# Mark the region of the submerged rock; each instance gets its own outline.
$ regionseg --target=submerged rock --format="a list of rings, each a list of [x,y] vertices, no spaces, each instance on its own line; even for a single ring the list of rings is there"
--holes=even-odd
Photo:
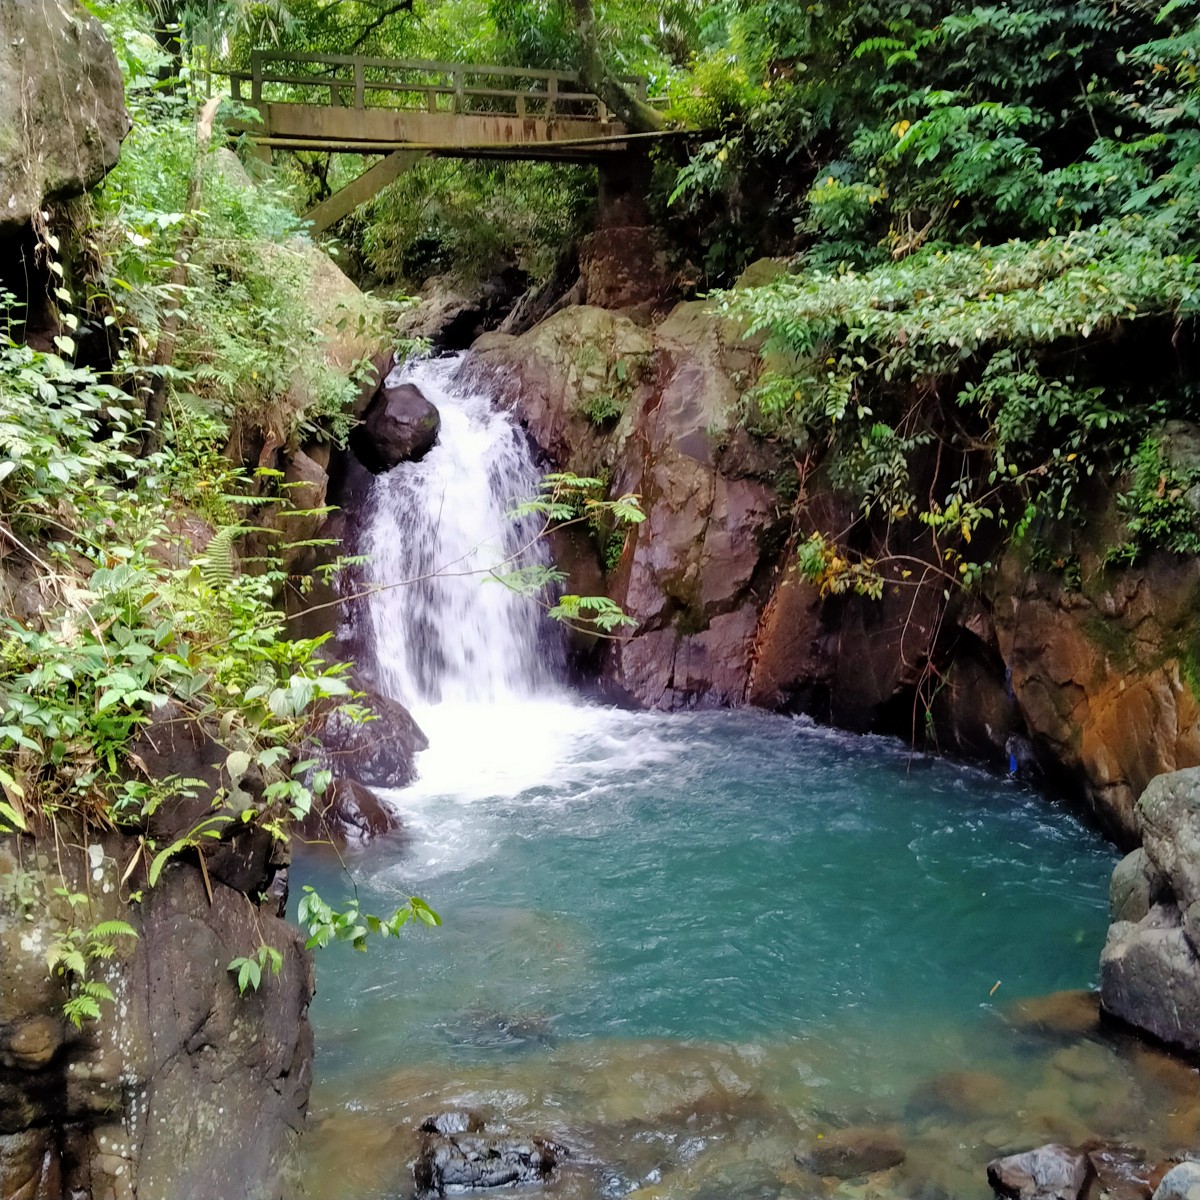
[[[421,460],[437,442],[441,421],[438,410],[413,383],[390,385],[385,382],[368,406],[362,425],[355,430],[351,438],[352,448],[363,464],[375,474],[383,473],[402,463]]]
[[[1031,1151],[994,1160],[987,1167],[988,1181],[997,1195],[1014,1200],[1082,1200],[1095,1177],[1095,1168],[1087,1154],[1055,1143]]]
[[[927,1079],[915,1088],[905,1111],[910,1115],[919,1117],[933,1115],[957,1118],[972,1118],[1000,1113],[1011,1107],[1013,1098],[1009,1085],[997,1076],[979,1071],[945,1072]]]
[[[541,1138],[519,1139],[493,1139],[480,1136],[448,1135],[426,1132],[419,1156],[413,1167],[418,1200],[436,1200],[448,1193],[470,1189],[488,1189],[540,1184],[552,1177],[560,1159],[567,1157],[569,1151],[554,1142]]]
[[[1055,992],[1047,995],[1024,998],[1015,1002],[1007,1011],[1007,1015],[1017,1027],[1054,1038],[1073,1039],[1096,1033],[1100,1024],[1099,996],[1096,992],[1080,989]]]
[[[796,1156],[796,1164],[818,1175],[848,1179],[885,1170],[900,1164],[906,1159],[906,1149],[897,1134],[892,1129],[857,1127],[833,1131],[816,1139],[808,1150]]]

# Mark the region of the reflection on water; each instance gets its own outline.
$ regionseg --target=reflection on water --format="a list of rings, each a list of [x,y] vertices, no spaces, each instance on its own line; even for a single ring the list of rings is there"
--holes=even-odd
[[[1017,1000],[1091,985],[1104,932],[1111,850],[1067,815],[1011,785],[947,764],[913,763],[895,743],[830,734],[784,719],[751,714],[651,715],[533,702],[528,705],[417,711],[433,741],[416,788],[392,795],[414,838],[400,861],[371,850],[351,863],[366,907],[380,910],[412,890],[438,908],[446,924],[356,956],[340,947],[320,954],[313,1018],[319,1044],[309,1151],[309,1194],[322,1200],[409,1196],[419,1120],[442,1109],[477,1109],[491,1133],[552,1136],[573,1153],[552,1194],[586,1200],[627,1195],[656,1200],[841,1196],[986,1197],[983,1164],[993,1155],[1053,1141],[1134,1140],[1156,1154],[1200,1141],[1196,1073],[1133,1044],[1115,1045],[1100,1035],[1087,996],[1019,1006]],[[905,1161],[876,1175],[844,1180],[807,1173],[796,1157],[847,1127],[900,1140]],[[313,882],[332,900],[348,886],[323,857],[299,862],[293,882]]]

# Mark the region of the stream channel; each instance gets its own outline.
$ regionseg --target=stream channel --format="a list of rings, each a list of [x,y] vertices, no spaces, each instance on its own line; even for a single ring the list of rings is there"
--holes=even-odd
[[[988,1197],[983,1167],[994,1154],[1092,1138],[1166,1152],[1198,1130],[1194,1074],[1134,1042],[1101,1033],[1086,996],[1049,994],[1093,986],[1107,923],[1107,884],[1116,852],[1067,813],[1024,787],[963,766],[913,756],[898,741],[834,733],[798,719],[753,712],[637,713],[585,702],[560,683],[559,641],[538,607],[475,573],[519,551],[528,532],[506,515],[513,501],[536,491],[538,474],[515,425],[458,378],[458,360],[433,360],[403,369],[442,410],[441,441],[421,463],[404,465],[377,479],[368,512],[370,571],[378,583],[435,575],[371,599],[377,675],[429,734],[414,786],[384,796],[402,815],[408,839],[374,845],[346,857],[366,911],[381,912],[417,893],[445,922],[356,954],[343,945],[319,953],[313,1019],[318,1047],[306,1166],[307,1192],[318,1200],[409,1197],[421,1119],[451,1109],[477,1109],[490,1135],[551,1137],[572,1152],[547,1191],[577,1200],[634,1195],[645,1200],[764,1200],[824,1196]],[[843,1181],[807,1172],[795,1158],[847,1126],[901,1142],[906,1160],[884,1172]],[[293,867],[293,891],[310,882],[331,901],[347,894],[348,878],[331,854],[306,852]]]

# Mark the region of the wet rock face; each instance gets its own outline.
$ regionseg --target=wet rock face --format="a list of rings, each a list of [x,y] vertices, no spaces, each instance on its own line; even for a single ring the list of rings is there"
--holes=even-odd
[[[1151,782],[1137,803],[1136,816],[1144,848],[1120,863],[1113,875],[1114,919],[1101,959],[1101,1001],[1107,1012],[1169,1044],[1195,1053],[1200,1049],[1200,767],[1160,776]]]
[[[325,718],[319,735],[322,759],[335,778],[325,795],[318,798],[300,830],[308,839],[331,839],[341,842],[363,842],[402,832],[398,815],[371,790],[406,787],[416,777],[415,754],[429,747],[428,739],[406,708],[369,685],[362,677],[354,677],[352,685],[362,696],[360,703],[371,711],[373,719],[362,723],[350,720],[344,713],[332,708]]]
[[[404,383],[397,385],[383,385],[367,408],[362,425],[355,430],[351,439],[352,448],[362,463],[375,474],[383,473],[404,462],[419,461],[436,443],[440,427],[440,415],[437,409],[414,384]]]
[[[1087,1154],[1054,1144],[1024,1153],[994,1160],[987,1167],[988,1181],[997,1195],[1012,1200],[1082,1200],[1095,1178],[1095,1169]]]
[[[130,128],[120,70],[103,28],[76,0],[10,0],[0,7],[0,93],[6,100],[0,111],[0,236],[14,233],[30,222],[46,200],[64,198],[81,193],[99,182],[118,160],[120,143]]]
[[[120,939],[115,958],[92,966],[93,977],[109,984],[117,1001],[103,1004],[101,1017],[76,1031],[62,1015],[65,987],[45,971],[46,949],[79,914],[52,900],[25,912],[25,896],[59,886],[58,856],[24,840],[19,863],[7,847],[0,855],[0,1196],[44,1197],[85,1195],[121,1200],[157,1195],[190,1200],[239,1195],[277,1198],[291,1195],[295,1152],[305,1114],[311,1077],[312,1037],[306,1014],[313,989],[311,962],[298,932],[239,892],[213,880],[211,905],[199,869],[183,861],[171,864],[137,907],[121,901],[119,878],[137,848],[135,840],[111,835],[82,852],[71,849],[62,859],[68,888],[92,893],[89,923],[118,918],[132,923],[140,936]],[[254,953],[263,942],[277,948],[284,961],[278,977],[265,972],[261,990],[241,997],[226,964],[233,958]]]
[[[618,563],[610,562],[606,590],[638,623],[637,629],[604,657],[603,676],[614,689],[649,707],[676,708],[698,703],[739,703],[744,701],[758,619],[767,598],[784,520],[771,479],[783,463],[772,447],[746,447],[736,425],[737,390],[731,376],[752,366],[755,355],[700,304],[684,304],[653,331],[624,315],[587,305],[564,310],[519,338],[492,334],[476,343],[474,363],[498,381],[546,457],[582,475],[608,475],[613,494],[639,493],[648,519],[627,534]]]
[[[1073,590],[1052,577],[1030,571],[1020,555],[1009,554],[1002,569],[994,609],[999,641],[1011,670],[1013,690],[1039,755],[1082,783],[1080,790],[1098,822],[1125,845],[1134,845],[1138,832],[1132,809],[1140,793],[1156,775],[1200,763],[1200,705],[1188,681],[1184,662],[1195,633],[1195,615],[1200,597],[1200,561],[1158,555],[1135,569],[1105,573],[1085,562],[1086,587]]]

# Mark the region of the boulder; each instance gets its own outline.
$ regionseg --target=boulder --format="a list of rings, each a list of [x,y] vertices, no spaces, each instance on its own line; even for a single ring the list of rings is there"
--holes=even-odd
[[[117,162],[121,142],[130,128],[120,68],[101,24],[76,0],[11,0],[0,7],[0,93],[6,100],[0,111],[0,235],[15,233],[30,222],[46,201],[80,194],[95,185]]]
[[[439,411],[414,384],[409,383],[389,384],[385,381],[368,407],[362,424],[352,434],[351,443],[353,450],[364,465],[375,474],[383,473],[404,462],[419,461],[436,443],[441,424]]]
[[[817,1137],[806,1151],[795,1156],[799,1166],[818,1175],[848,1179],[889,1169],[902,1163],[906,1157],[905,1147],[894,1130],[870,1127],[854,1127],[834,1131]]]
[[[1143,839],[1143,849],[1117,864],[1112,885],[1114,915],[1118,917],[1111,926],[1101,959],[1101,1000],[1105,1011],[1169,1044],[1193,1052],[1200,1051],[1200,860],[1200,769],[1193,768],[1159,776],[1146,787],[1136,806],[1135,817]]]
[[[427,340],[434,352],[464,350],[480,335],[504,321],[528,283],[526,274],[517,267],[508,267],[482,280],[473,280],[454,273],[433,276],[423,285],[416,303],[402,314],[395,327],[400,337]]]
[[[0,848],[0,885],[51,897],[56,886],[90,893],[89,924],[118,919],[133,925],[137,938],[116,938],[113,958],[91,963],[90,977],[107,984],[117,1000],[102,1003],[100,1016],[76,1030],[62,1014],[67,988],[46,970],[46,948],[79,918],[63,903],[52,899],[31,909],[0,903],[0,1195],[7,1197],[91,1196],[125,1200],[135,1197],[291,1196],[311,1077],[313,1043],[307,1013],[314,987],[311,961],[298,931],[247,896],[210,877],[211,894],[197,865],[176,859],[152,888],[146,887],[144,864],[123,880],[127,867],[145,857],[137,839],[116,834],[63,839],[24,840],[19,864],[10,844]],[[280,974],[265,972],[261,988],[241,996],[226,964],[266,943],[280,952]],[[125,888],[142,888],[141,904],[128,903]]]
[[[325,795],[317,799],[312,809],[301,825],[301,833],[304,838],[315,840],[331,840],[337,843],[367,842],[401,831],[403,827],[398,815],[365,785],[353,777],[338,777],[333,780]]]
[[[1192,1052],[1200,1051],[1200,961],[1186,935],[1178,909],[1173,906],[1156,906],[1138,923],[1118,922],[1111,925],[1101,957],[1100,978],[1102,1005],[1108,1013],[1170,1045]]]
[[[1153,1196],[1153,1200],[1200,1200],[1200,1162],[1185,1162],[1174,1167],[1165,1175]]]
[[[339,708],[331,708],[318,735],[326,762],[335,775],[342,778],[351,778],[368,787],[381,788],[399,788],[408,785],[416,777],[415,754],[428,748],[428,739],[406,708],[357,677],[352,684],[363,695],[359,703],[374,715],[366,722],[354,722]]]
[[[459,1191],[536,1185],[545,1182],[551,1177],[560,1159],[568,1155],[566,1149],[546,1139],[496,1139],[478,1136],[424,1132],[420,1153],[413,1167],[418,1200],[434,1200]]]
[[[1153,906],[1163,898],[1167,885],[1161,874],[1153,865],[1144,847],[1139,847],[1119,862],[1112,875],[1109,892],[1110,916],[1113,921],[1139,922],[1148,914]]]
[[[1061,1145],[1050,1144],[1031,1151],[994,1160],[987,1167],[988,1182],[997,1195],[1015,1200],[1083,1200],[1095,1178],[1095,1169],[1088,1155]]]

